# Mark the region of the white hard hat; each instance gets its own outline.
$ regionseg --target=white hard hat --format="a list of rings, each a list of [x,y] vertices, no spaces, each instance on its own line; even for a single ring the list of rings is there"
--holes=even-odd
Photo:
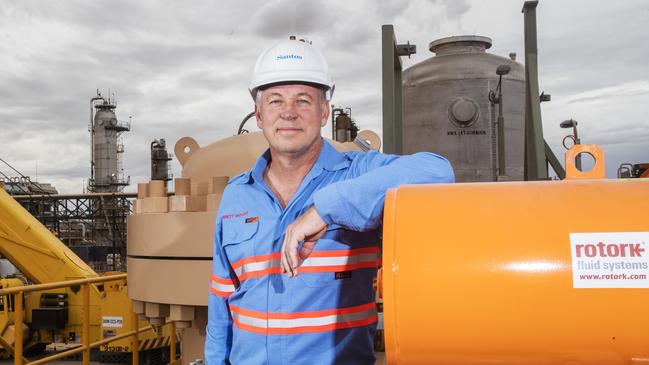
[[[290,82],[294,81],[319,85],[325,89],[325,96],[327,100],[331,100],[335,86],[329,71],[328,63],[319,49],[307,42],[295,40],[295,36],[289,39],[278,43],[266,49],[259,57],[256,62],[249,89],[254,100],[258,88],[272,84]]]

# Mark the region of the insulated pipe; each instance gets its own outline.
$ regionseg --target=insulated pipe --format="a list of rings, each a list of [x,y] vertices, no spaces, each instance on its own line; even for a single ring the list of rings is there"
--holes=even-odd
[[[620,201],[649,201],[649,180],[604,180],[604,165],[597,158],[593,174],[579,172],[573,164],[567,164],[567,181],[514,182],[405,186],[388,191],[385,208],[382,276],[387,364],[645,364],[649,362],[649,225],[645,208],[640,205],[627,205],[620,210]],[[582,144],[567,156],[565,161],[574,161],[575,153],[598,151]]]
[[[86,228],[84,223],[77,223],[77,226],[81,228],[82,240],[85,241],[86,239]]]
[[[255,111],[252,111],[244,117],[244,118],[240,124],[237,133],[237,135],[244,133],[244,127],[246,122],[255,115]],[[246,132],[250,132],[248,131],[246,130]]]

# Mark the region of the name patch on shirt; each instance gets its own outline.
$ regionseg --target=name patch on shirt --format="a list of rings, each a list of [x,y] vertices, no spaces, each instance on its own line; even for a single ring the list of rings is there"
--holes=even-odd
[[[352,271],[343,271],[341,272],[335,272],[335,280],[346,279],[348,279],[352,277]]]
[[[248,214],[248,211],[244,211],[246,212],[239,212],[241,213],[223,215],[221,218],[222,220],[234,218],[242,217]]]

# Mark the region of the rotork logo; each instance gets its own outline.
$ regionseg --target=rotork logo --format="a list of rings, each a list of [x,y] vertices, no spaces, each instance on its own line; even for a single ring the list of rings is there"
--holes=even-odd
[[[276,59],[279,60],[291,59],[295,59],[302,60],[303,58],[302,56],[293,54],[288,54],[284,55],[278,55]]]
[[[578,257],[582,257],[582,254],[588,257],[593,257],[597,256],[602,257],[642,257],[646,249],[639,243],[629,243],[615,244],[617,243],[605,244],[600,242],[596,244],[575,244],[577,258]]]

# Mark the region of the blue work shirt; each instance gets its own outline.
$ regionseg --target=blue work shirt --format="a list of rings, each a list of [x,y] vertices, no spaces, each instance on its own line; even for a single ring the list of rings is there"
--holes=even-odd
[[[319,364],[374,364],[373,340],[377,319],[373,281],[380,262],[380,225],[386,190],[404,184],[454,182],[453,170],[447,160],[430,152],[404,156],[387,155],[375,152],[339,152],[324,140],[319,157],[285,208],[264,182],[263,173],[271,158],[269,151],[262,155],[251,170],[231,179],[223,194],[217,218],[214,241],[214,264],[209,297],[205,352],[207,365],[227,364],[242,365]],[[325,234],[318,241],[313,252],[299,268],[299,276],[292,278],[280,273],[280,251],[286,227],[313,205],[328,226]]]

